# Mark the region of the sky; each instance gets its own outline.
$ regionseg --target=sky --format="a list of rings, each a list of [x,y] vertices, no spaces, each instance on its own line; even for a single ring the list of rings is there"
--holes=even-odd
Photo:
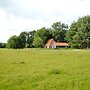
[[[90,15],[90,0],[0,0],[0,42],[7,42],[7,41],[10,37],[10,36],[14,35],[18,35],[23,31],[28,31],[35,30],[39,29],[43,27],[47,27],[45,28],[51,27],[51,26],[54,22],[61,21],[63,23],[70,25],[73,21],[78,19],[78,18],[83,16]]]

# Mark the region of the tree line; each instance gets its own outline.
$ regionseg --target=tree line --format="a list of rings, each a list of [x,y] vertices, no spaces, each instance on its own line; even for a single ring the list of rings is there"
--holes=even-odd
[[[15,49],[20,48],[43,48],[45,45],[48,39],[49,39],[53,38],[55,41],[60,42],[68,42],[70,47],[73,48],[79,48],[81,49],[86,48],[90,48],[90,16],[88,15],[89,16],[85,16],[80,18],[76,21],[73,22],[69,28],[68,25],[64,23],[58,22],[53,23],[51,27],[49,28],[47,28],[43,27],[37,30],[27,31],[21,32],[19,36],[14,35],[9,38],[7,42],[7,44],[2,44],[1,42],[0,47],[13,48]]]
[[[65,24],[60,22],[55,22],[57,23],[52,23],[54,24],[50,27],[52,28],[47,28],[43,27],[37,30],[29,31],[27,31],[21,32],[19,36],[14,35],[12,36],[8,39],[6,47],[9,48],[16,48],[14,49],[21,48],[43,48],[45,45],[47,41],[47,40],[52,38],[59,42],[60,41],[65,41],[65,39],[64,38],[68,27],[69,26]]]

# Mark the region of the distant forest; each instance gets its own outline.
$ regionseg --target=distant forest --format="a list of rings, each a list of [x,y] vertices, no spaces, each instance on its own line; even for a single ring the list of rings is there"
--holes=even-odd
[[[85,16],[80,18],[79,17],[77,21],[72,21],[74,22],[70,25],[72,26],[68,26],[67,24],[61,22],[57,22],[53,23],[51,27],[49,28],[47,28],[43,27],[37,30],[27,31],[21,32],[19,36],[14,35],[9,38],[7,42],[8,43],[0,43],[0,48],[9,48],[16,49],[20,48],[18,49],[23,48],[44,48],[45,44],[46,44],[47,40],[53,38],[55,41],[60,42],[68,42],[71,49],[72,48],[77,48],[79,49],[90,48],[90,16],[89,15]]]

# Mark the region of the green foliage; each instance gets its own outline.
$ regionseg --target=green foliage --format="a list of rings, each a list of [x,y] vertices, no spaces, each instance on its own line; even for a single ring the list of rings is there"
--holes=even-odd
[[[30,45],[28,46],[32,48],[33,46],[34,48],[33,43],[36,31],[34,30],[32,31],[30,31],[29,34],[29,38],[27,43]]]
[[[51,38],[51,33],[50,35],[49,29],[47,29],[44,27],[38,30],[37,31],[34,38],[33,45],[36,47],[44,47],[45,43],[46,45],[47,40]]]
[[[8,40],[7,46],[5,47],[10,48],[16,49],[21,47],[18,45],[20,45],[19,42],[20,41],[19,37],[18,37],[15,35],[11,36]]]
[[[27,32],[21,32],[19,36],[21,39],[21,46],[24,48],[32,48],[33,46],[33,42],[36,31],[34,29],[33,31]]]
[[[90,90],[90,50],[55,50],[37,49],[16,49],[18,50],[12,49],[0,49],[0,90]]]
[[[6,48],[6,43],[0,43],[0,48]]]
[[[37,48],[45,47],[44,46],[43,41],[41,37],[38,36],[34,38],[33,45]]]
[[[9,38],[7,42],[7,46],[5,47],[10,48],[16,49],[19,48],[28,48],[33,47],[32,43],[33,45],[34,36],[36,31],[31,31],[29,32],[21,32],[19,36],[14,35]]]
[[[27,44],[26,43],[25,48],[29,48],[30,46],[31,45]]]
[[[52,35],[53,39],[59,42],[61,41],[65,41],[65,35],[67,31],[68,27],[69,26],[65,24],[60,22],[55,22],[57,23],[53,23],[52,28]]]
[[[20,40],[20,45],[23,49],[25,47],[28,36],[28,33],[26,32],[21,32],[19,36]]]
[[[85,16],[83,17],[78,19],[77,22],[73,22],[68,32],[67,33],[67,34],[66,38],[69,43],[70,43],[71,47],[80,48],[90,48],[90,16]]]
[[[56,30],[66,30],[68,27],[68,25],[60,22],[55,22],[54,24],[53,22],[52,28]]]

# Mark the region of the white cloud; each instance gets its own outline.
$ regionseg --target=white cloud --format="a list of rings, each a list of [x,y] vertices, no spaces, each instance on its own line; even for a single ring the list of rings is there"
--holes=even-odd
[[[43,26],[48,27],[54,22],[59,21],[61,21],[70,25],[70,23],[74,20],[78,19],[78,17],[81,17],[85,15],[89,15],[90,13],[90,9],[89,11],[90,5],[89,6],[90,1],[88,0],[1,0],[0,3],[0,32],[1,30],[0,35],[0,42],[6,42],[8,38],[12,35],[17,34],[15,35],[19,35],[20,32],[27,30],[32,30],[37,29],[43,27]]]

